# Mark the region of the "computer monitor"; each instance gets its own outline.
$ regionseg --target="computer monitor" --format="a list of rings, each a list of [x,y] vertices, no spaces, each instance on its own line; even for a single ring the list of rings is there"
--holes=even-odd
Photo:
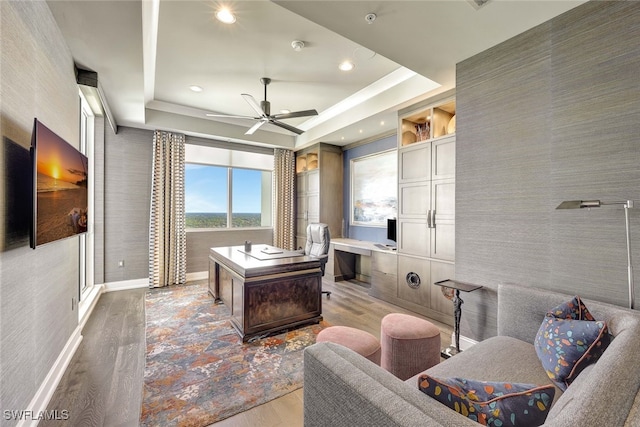
[[[387,221],[387,239],[396,242],[396,231],[397,227],[396,222],[396,218],[388,218]]]

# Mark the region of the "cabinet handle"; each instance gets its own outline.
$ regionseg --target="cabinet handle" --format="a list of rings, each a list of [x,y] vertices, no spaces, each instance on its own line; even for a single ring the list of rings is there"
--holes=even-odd
[[[427,217],[427,228],[432,228],[431,223],[431,210],[428,210]]]
[[[436,215],[436,211],[434,210],[432,210],[431,227],[432,228],[436,228],[436,222],[435,224]]]

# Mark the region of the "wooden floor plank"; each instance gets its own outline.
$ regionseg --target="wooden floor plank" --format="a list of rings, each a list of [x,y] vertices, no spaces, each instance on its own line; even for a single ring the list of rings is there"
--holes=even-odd
[[[110,292],[102,295],[83,330],[83,339],[49,404],[48,410],[69,410],[70,419],[66,421],[41,421],[40,426],[134,427],[138,425],[141,404],[145,357],[145,322],[144,303],[146,288],[127,291]],[[379,338],[381,318],[388,313],[398,312],[426,318],[410,311],[369,296],[367,288],[358,282],[332,282],[323,280],[323,289],[333,292],[330,297],[322,296],[323,317],[329,324],[351,326],[367,331]],[[303,425],[303,393],[300,389],[272,401],[214,424],[215,427],[265,427],[288,426],[295,427]],[[440,328],[443,348],[450,344],[451,327],[433,320],[428,319]]]

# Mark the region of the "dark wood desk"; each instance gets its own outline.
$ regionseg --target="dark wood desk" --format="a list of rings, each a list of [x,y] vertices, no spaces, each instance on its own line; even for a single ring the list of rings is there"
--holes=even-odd
[[[209,256],[209,291],[216,300],[221,300],[231,310],[231,322],[244,341],[284,329],[311,323],[317,323],[322,320],[321,299],[321,262],[319,258],[301,255],[296,252],[288,252],[264,245],[254,245],[251,251],[245,252],[243,246],[221,247],[211,248]],[[277,253],[268,254],[262,251],[268,247]]]

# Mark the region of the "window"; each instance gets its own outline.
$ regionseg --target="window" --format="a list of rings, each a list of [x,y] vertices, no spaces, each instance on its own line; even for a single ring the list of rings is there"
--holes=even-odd
[[[396,217],[397,207],[397,153],[395,149],[386,152],[353,159],[351,163],[351,223],[356,225],[375,226],[386,226],[386,219]]]
[[[87,293],[92,289],[94,283],[94,261],[93,261],[95,249],[94,222],[95,213],[94,212],[94,173],[94,156],[93,152],[95,143],[94,138],[95,129],[94,125],[95,115],[81,90],[79,90],[80,106],[80,129],[79,148],[82,153],[87,156],[89,162],[88,169],[88,204],[87,233],[81,234],[79,238],[80,263],[79,264],[79,301],[87,300]]]
[[[246,169],[235,168],[231,170],[232,180],[232,227],[250,227],[271,226],[271,219],[270,215],[271,209],[271,186],[272,172]]]
[[[273,156],[259,153],[245,153],[219,148],[187,145],[185,152],[186,163],[185,168],[185,209],[187,229],[214,229],[268,227],[272,227],[272,170],[257,169],[246,166],[251,165],[264,168],[273,166]]]
[[[227,228],[228,204],[228,168],[224,167],[186,163],[185,168],[185,202],[186,228]]]

